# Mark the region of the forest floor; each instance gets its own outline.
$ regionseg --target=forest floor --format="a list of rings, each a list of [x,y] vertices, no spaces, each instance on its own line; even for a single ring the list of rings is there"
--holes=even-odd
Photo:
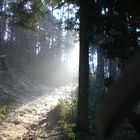
[[[75,87],[70,86],[66,86],[58,88],[50,88],[46,86],[39,86],[38,88],[35,86],[33,91],[29,94],[26,93],[19,97],[17,97],[19,103],[18,106],[14,106],[9,109],[9,112],[6,118],[6,119],[1,122],[0,123],[0,140],[58,140],[61,135],[60,131],[56,125],[57,117],[54,113],[52,115],[51,109],[56,105],[58,100],[62,98],[65,98],[69,96],[75,91]],[[11,94],[7,99],[5,103],[6,104],[8,104],[8,99],[10,103],[11,98]],[[13,96],[16,98],[16,94],[20,94],[16,92],[15,91]],[[16,87],[16,91],[18,91],[20,87]],[[7,91],[5,87],[5,92],[9,92],[13,93],[11,91]],[[2,99],[1,97],[0,101],[2,102],[4,98]],[[14,86],[18,86],[20,85],[16,85]]]

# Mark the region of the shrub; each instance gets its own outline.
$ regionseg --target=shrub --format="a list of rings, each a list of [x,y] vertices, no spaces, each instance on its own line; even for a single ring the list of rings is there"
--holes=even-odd
[[[77,97],[73,96],[63,99],[60,99],[57,104],[53,110],[54,113],[57,117],[57,121],[58,125],[60,128],[62,135],[62,140],[73,140],[77,139],[82,140],[95,140],[97,139],[93,136],[84,136],[84,138],[87,137],[87,139],[83,139],[83,134],[81,137],[78,133],[77,137],[76,134],[74,132],[76,126],[76,122],[77,106]]]
[[[64,139],[69,140],[75,140],[75,134],[73,133],[73,129],[75,126],[76,115],[77,103],[77,98],[75,97],[69,97],[65,99],[60,99],[57,104],[55,108],[54,109],[54,110],[58,117],[58,125],[60,128],[63,135]]]

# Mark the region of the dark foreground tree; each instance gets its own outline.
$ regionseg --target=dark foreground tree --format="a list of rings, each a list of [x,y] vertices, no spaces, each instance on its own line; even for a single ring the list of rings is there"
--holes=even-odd
[[[81,134],[86,135],[89,133],[89,120],[88,116],[89,112],[88,106],[89,94],[89,42],[90,44],[89,35],[89,30],[88,25],[89,27],[88,20],[89,8],[91,3],[88,1],[81,0],[80,3],[80,55],[79,72],[79,86],[78,103],[77,120],[77,129]]]

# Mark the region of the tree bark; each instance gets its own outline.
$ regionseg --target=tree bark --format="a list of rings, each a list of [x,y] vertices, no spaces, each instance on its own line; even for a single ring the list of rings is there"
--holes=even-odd
[[[77,129],[80,133],[81,134],[88,134],[89,132],[89,121],[88,117],[89,111],[88,107],[89,93],[89,40],[87,26],[87,18],[86,11],[88,11],[89,2],[82,0],[84,1],[80,1],[80,55],[79,72],[79,89],[78,102],[77,119]]]
[[[100,47],[98,47],[97,52],[97,76],[96,80],[97,78],[97,82],[98,94],[99,92],[101,99],[103,97],[104,93],[104,57],[103,52]]]
[[[117,65],[115,60],[112,60],[110,57],[109,62],[109,67],[108,65],[109,69],[109,77],[113,78],[115,80],[116,79],[117,71]]]

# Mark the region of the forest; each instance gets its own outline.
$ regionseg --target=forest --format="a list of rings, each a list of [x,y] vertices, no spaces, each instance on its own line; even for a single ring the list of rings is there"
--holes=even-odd
[[[140,69],[140,54],[139,50],[140,44],[140,0],[46,0],[0,0],[0,139],[3,140],[140,140],[140,77],[139,73]]]

